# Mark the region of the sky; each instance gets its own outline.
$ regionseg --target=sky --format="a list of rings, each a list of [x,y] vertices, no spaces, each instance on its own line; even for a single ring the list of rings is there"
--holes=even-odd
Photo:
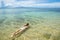
[[[33,7],[46,8],[60,8],[60,0],[0,0],[0,8],[1,6],[1,1],[3,1],[5,5],[5,6],[12,7]]]

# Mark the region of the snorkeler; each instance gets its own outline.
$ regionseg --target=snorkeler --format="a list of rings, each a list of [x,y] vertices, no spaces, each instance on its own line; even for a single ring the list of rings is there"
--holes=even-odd
[[[26,24],[22,27],[17,30],[16,32],[12,33],[11,38],[14,38],[15,40],[15,36],[21,33],[28,28],[29,28],[29,23]]]

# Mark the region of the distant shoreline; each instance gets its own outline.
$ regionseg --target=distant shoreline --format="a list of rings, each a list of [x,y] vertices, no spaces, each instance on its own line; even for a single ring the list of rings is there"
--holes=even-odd
[[[60,8],[40,8],[28,7],[19,7],[15,8],[0,8],[1,9],[27,9],[31,11],[31,10],[38,11],[51,11],[60,12]]]
[[[60,9],[60,8],[45,8],[33,7],[17,7],[13,8],[5,7],[1,7],[0,9],[15,9],[26,8],[31,9],[29,8],[34,9]]]

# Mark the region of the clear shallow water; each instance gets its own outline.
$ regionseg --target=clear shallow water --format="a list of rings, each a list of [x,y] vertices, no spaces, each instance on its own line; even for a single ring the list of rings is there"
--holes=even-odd
[[[25,40],[34,40],[36,36],[36,40],[38,38],[38,40],[60,40],[59,37],[60,37],[60,34],[59,33],[60,33],[60,12],[54,12],[54,11],[41,11],[37,9],[0,9],[0,33],[1,35],[0,35],[0,40],[10,40],[10,39],[8,39],[10,35],[10,33],[14,32],[14,30],[18,29],[18,28],[24,24],[27,23],[27,22],[30,23],[31,26],[30,30],[28,30],[26,34],[23,34],[20,38],[18,38],[18,40],[24,40],[23,38],[23,36],[25,37]],[[29,36],[30,35],[29,39],[27,39],[28,37],[26,37],[24,35],[28,35]],[[36,32],[38,35],[36,35]],[[35,36],[33,34],[35,34]],[[50,34],[51,36],[49,36]],[[43,36],[42,38],[41,36]],[[56,39],[54,39],[56,37]],[[28,35],[29,32],[29,35]],[[41,30],[39,31],[39,30]],[[48,33],[46,34],[46,33]],[[56,35],[56,34],[58,34]],[[1,37],[1,36],[3,36]],[[32,33],[33,32],[33,33]],[[41,35],[40,35],[41,34]],[[54,35],[53,35],[54,34]],[[32,35],[33,35],[33,36]],[[59,35],[59,36],[58,35]],[[49,37],[48,36],[49,36]],[[31,39],[30,38],[31,38]],[[17,40],[17,39],[16,39]]]

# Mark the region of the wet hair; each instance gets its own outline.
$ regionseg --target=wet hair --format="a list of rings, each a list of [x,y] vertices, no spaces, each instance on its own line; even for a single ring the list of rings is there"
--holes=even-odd
[[[28,26],[29,24],[30,23],[26,23],[25,26]]]

